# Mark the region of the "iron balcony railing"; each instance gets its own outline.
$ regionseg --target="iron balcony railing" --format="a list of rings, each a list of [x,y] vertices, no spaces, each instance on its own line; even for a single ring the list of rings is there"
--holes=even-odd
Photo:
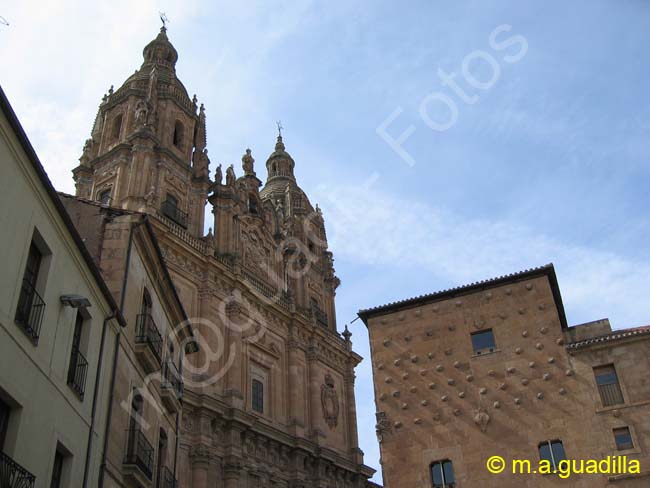
[[[598,386],[603,405],[604,406],[609,406],[616,405],[624,403],[622,392],[618,383],[612,383]]]
[[[0,488],[34,488],[36,477],[16,462],[6,454],[0,451]]]
[[[183,227],[187,227],[188,214],[182,211],[175,203],[165,199],[161,206],[161,210],[162,214],[166,216],[175,222]]]
[[[85,386],[88,368],[88,362],[78,349],[78,347],[73,347],[67,380],[68,385],[73,389],[83,401],[85,391]]]
[[[144,434],[137,428],[127,429],[127,446],[124,464],[137,466],[144,475],[150,480],[152,479],[154,450]]]
[[[183,382],[180,374],[176,366],[171,360],[167,360],[163,366],[161,388],[172,388],[178,399],[181,399],[183,395]]]
[[[15,321],[36,345],[38,341],[45,305],[45,303],[29,281],[24,279],[22,283],[18,304],[15,317]]]
[[[172,473],[167,467],[163,466],[160,470],[158,477],[156,488],[176,488],[177,482]]]
[[[162,359],[163,339],[157,327],[150,314],[145,313],[137,315],[136,330],[136,343],[143,343],[149,346],[160,364]]]

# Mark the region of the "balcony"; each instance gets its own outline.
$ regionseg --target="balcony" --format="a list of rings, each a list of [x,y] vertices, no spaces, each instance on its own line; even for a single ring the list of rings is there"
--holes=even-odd
[[[73,347],[67,380],[68,385],[75,391],[81,400],[83,400],[85,391],[85,385],[88,368],[88,362],[84,356],[81,353],[77,347]]]
[[[181,405],[181,401],[183,394],[183,381],[177,368],[171,360],[167,360],[164,365],[162,370],[161,387],[161,400],[169,412],[174,413],[179,412]]]
[[[145,487],[149,487],[152,480],[154,449],[144,435],[139,429],[134,428],[127,430],[127,443],[126,454],[123,463],[123,469],[125,477],[129,478],[136,483],[136,486]]]
[[[20,293],[17,310],[16,309],[15,321],[32,341],[36,345],[38,342],[45,305],[45,303],[28,280],[23,280]]]
[[[0,451],[0,487],[5,488],[33,488],[35,484],[35,476],[22,467],[6,454]]]
[[[135,348],[136,355],[143,366],[147,374],[151,373],[160,369],[162,358],[163,339],[157,327],[150,314],[139,314],[137,317],[136,327]]]
[[[161,213],[165,216],[169,218],[181,226],[187,229],[188,214],[184,212],[173,202],[169,200],[165,200],[161,206]]]
[[[157,481],[156,488],[177,488],[177,482],[174,478],[172,472],[168,468],[163,466],[160,470]]]

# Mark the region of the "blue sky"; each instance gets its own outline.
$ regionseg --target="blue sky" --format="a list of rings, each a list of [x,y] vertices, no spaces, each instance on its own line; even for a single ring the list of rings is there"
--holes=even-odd
[[[238,164],[245,148],[251,146],[261,175],[275,140],[275,120],[283,120],[286,147],[296,161],[296,173],[302,188],[323,208],[329,240],[342,283],[337,296],[339,326],[353,319],[358,309],[548,263],[555,263],[570,324],[608,317],[617,328],[649,324],[650,267],[648,205],[650,109],[649,81],[650,3],[640,0],[509,1],[319,2],[159,2],[155,0],[98,2],[58,0],[4,4],[0,12],[11,25],[0,25],[0,81],[58,190],[74,191],[70,171],[76,164],[101,98],[111,84],[118,86],[140,65],[142,48],[159,31],[158,11],[165,11],[170,20],[168,35],[179,52],[178,77],[206,105],[211,163]],[[379,468],[369,359],[358,368],[357,396],[361,442],[368,464]],[[416,129],[400,144],[415,164],[402,159],[377,131],[397,111],[386,131],[395,140],[410,127]],[[449,108],[439,100],[451,100],[457,111],[456,121],[445,131],[430,129],[420,111],[426,98],[425,113],[434,123],[449,120]],[[364,327],[359,320],[351,327],[356,350],[370,359]],[[465,103],[451,87],[442,84],[439,72],[456,73],[456,82],[474,103]],[[463,73],[463,63],[474,84],[491,82],[488,88],[474,88]],[[503,44],[515,35],[520,41],[504,48]]]

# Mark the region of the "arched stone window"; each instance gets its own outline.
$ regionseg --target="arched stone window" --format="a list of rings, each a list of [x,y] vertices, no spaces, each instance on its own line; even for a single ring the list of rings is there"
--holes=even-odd
[[[184,133],[184,127],[182,123],[177,119],[174,126],[173,139],[173,145],[180,149],[182,149]]]
[[[111,140],[113,141],[118,140],[120,136],[123,118],[123,114],[118,114],[113,120],[111,134]]]

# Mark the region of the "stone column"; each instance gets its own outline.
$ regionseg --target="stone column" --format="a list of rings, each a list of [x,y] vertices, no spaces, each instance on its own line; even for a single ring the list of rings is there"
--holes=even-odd
[[[304,436],[305,417],[304,406],[304,386],[300,357],[301,353],[296,340],[292,338],[287,344],[288,354],[288,386],[289,403],[288,407],[289,415],[289,423],[294,426],[294,435],[299,436]]]
[[[228,461],[224,466],[224,479],[225,481],[224,488],[239,488],[239,483],[241,468],[241,464],[237,461]]]
[[[319,406],[320,402],[320,379],[318,374],[317,361],[317,356],[318,346],[312,341],[309,346],[309,351],[307,355],[309,372],[309,417],[310,421],[309,423],[312,437],[320,432],[319,425],[319,417],[318,413],[320,410]],[[317,441],[317,436],[312,440]]]
[[[344,379],[347,408],[347,417],[349,437],[349,447],[354,461],[361,464],[362,460],[355,459],[359,456],[358,443],[358,435],[356,418],[356,406],[354,390],[355,380],[355,376],[352,365],[350,365],[349,370]]]
[[[243,408],[244,404],[244,397],[243,392],[245,387],[242,375],[244,366],[243,345],[242,335],[240,327],[246,317],[243,313],[242,305],[235,296],[227,297],[226,310],[226,320],[232,322],[226,325],[227,350],[225,352],[225,360],[228,362],[224,366],[228,368],[226,375],[226,389],[224,393],[233,407],[239,408]]]
[[[191,449],[189,456],[192,470],[192,488],[208,488],[209,453],[207,447],[200,444]]]

